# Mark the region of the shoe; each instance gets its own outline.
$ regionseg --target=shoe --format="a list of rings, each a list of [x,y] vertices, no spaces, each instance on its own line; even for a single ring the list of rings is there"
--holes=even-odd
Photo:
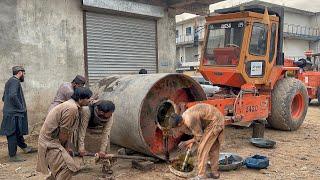
[[[220,173],[219,172],[211,173],[213,172],[209,173],[208,172],[208,177],[214,179],[219,179],[220,177]]]
[[[16,155],[16,156],[9,157],[9,162],[21,162],[26,161],[26,160]]]
[[[30,146],[27,147],[22,149],[24,153],[28,154],[31,153],[36,153],[38,150],[37,149]]]

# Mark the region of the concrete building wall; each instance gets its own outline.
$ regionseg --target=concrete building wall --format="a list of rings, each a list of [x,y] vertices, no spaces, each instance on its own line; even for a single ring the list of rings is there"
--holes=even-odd
[[[194,49],[192,48],[193,44],[192,43],[194,39],[195,25],[195,19],[189,19],[191,20],[182,23],[178,23],[175,29],[179,31],[179,34],[177,38],[177,42],[179,43],[186,44],[184,45],[179,46],[180,48],[179,54],[179,58],[182,62],[183,67],[184,66],[194,59],[194,56],[191,54],[196,54],[198,53],[194,53]],[[188,28],[191,27],[191,34],[189,35],[186,34],[186,28]],[[190,43],[191,41],[191,45]]]
[[[194,22],[190,22],[183,25],[183,31],[182,31],[184,36],[185,34],[186,36],[186,28],[192,27],[191,28],[191,35],[195,34],[194,33],[194,29],[195,23]]]
[[[320,28],[320,14],[318,11],[314,17],[313,15],[312,21],[311,23],[312,27],[316,28]],[[320,53],[320,40],[313,42],[311,42],[311,45],[310,45],[313,51],[317,53]]]
[[[302,26],[306,26],[310,27],[311,25],[311,17],[306,15],[300,14],[289,12],[286,11],[284,15],[284,23],[291,24],[293,24]]]
[[[183,32],[183,26],[184,25],[180,24],[176,26],[176,30],[178,30],[178,36],[181,36]]]
[[[312,17],[311,22],[312,27],[314,27],[319,28],[320,26],[320,13],[319,12],[315,14],[316,15]]]
[[[29,122],[31,126],[45,118],[48,107],[61,83],[66,81],[70,82],[77,74],[85,75],[84,58],[84,30],[83,17],[82,0],[56,0],[52,1],[34,0],[11,0],[9,1],[0,1],[0,96],[2,97],[5,82],[12,76],[11,67],[15,65],[23,65],[26,70],[26,78],[23,87],[28,108]],[[146,12],[145,16],[152,15],[157,21],[157,46],[158,72],[174,72],[176,65],[175,26],[175,12],[173,9],[146,5],[148,9],[140,10],[120,3],[118,10],[125,11],[129,9],[141,12]],[[2,120],[2,114],[3,102],[0,100],[0,124]],[[108,13],[108,9],[104,9],[102,13]],[[142,4],[138,8],[145,8],[146,6]],[[113,3],[111,8],[118,8]],[[111,10],[110,13],[117,13]],[[120,0],[124,4],[125,0]]]
[[[310,49],[315,53],[319,53],[320,51],[320,42],[318,41],[314,42],[311,42],[310,45]]]
[[[309,49],[309,42],[304,40],[292,39],[285,39],[284,42],[283,48],[285,57],[289,57],[293,58],[304,57],[304,52]]]
[[[176,28],[179,32],[179,36],[186,36],[186,28],[191,27],[191,35],[193,35],[194,31],[195,22],[193,21],[189,21],[191,22],[186,22],[182,24],[177,24]]]
[[[179,62],[180,60],[180,55],[181,57],[180,53],[181,49],[180,47],[176,47],[176,61]]]
[[[83,37],[83,23],[81,7],[81,1],[77,0],[57,0],[53,1],[33,0],[11,0],[9,1],[0,1],[0,70],[1,74],[0,79],[0,96],[2,97],[5,82],[12,76],[11,67],[15,65],[23,65],[26,70],[26,77],[23,86],[28,110],[29,120],[29,124],[34,124],[45,117],[48,107],[59,85],[65,81],[71,81],[76,74],[84,74],[84,65],[83,56],[84,52]],[[2,112],[3,102],[0,100],[0,111]],[[2,115],[1,116],[0,121],[2,121]]]
[[[285,26],[285,31],[291,33],[296,33],[294,32],[303,33],[309,33],[309,31],[302,29],[299,28],[301,27],[314,28],[319,28],[320,22],[320,16],[315,14],[311,16],[311,15],[300,14],[292,12],[287,12],[286,10],[285,15],[285,23],[296,25],[294,26],[292,31],[292,29],[288,29],[288,26]],[[284,42],[284,50],[285,56],[298,58],[299,57],[304,57],[304,51],[308,50],[309,49],[313,50],[314,52],[318,52],[320,46],[319,41],[310,41],[298,39],[285,39]]]
[[[176,45],[175,41],[176,33],[175,11],[171,9],[169,9],[165,11],[164,16],[163,18],[157,20],[157,30],[158,52],[158,66],[159,72],[163,73],[166,72],[175,72],[176,64]]]
[[[205,17],[199,17],[197,21],[199,27],[200,26],[204,26],[206,22],[206,21]]]

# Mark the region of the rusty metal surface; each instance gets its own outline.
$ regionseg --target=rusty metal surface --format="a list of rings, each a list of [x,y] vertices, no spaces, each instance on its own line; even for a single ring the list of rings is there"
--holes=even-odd
[[[191,78],[181,74],[147,74],[145,75],[137,75],[111,76],[103,79],[95,86],[94,91],[99,92],[100,99],[110,100],[114,102],[116,106],[116,109],[113,115],[114,121],[111,133],[111,142],[126,147],[145,154],[155,156],[164,160],[163,141],[162,132],[156,125],[158,110],[160,105],[164,102],[170,101],[175,104],[182,102],[186,102],[204,100],[206,97],[200,85]],[[174,152],[180,139],[169,138],[169,148],[170,154]]]

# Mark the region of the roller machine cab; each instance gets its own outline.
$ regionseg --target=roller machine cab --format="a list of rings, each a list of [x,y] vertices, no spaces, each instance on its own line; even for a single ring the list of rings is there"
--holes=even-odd
[[[299,71],[299,67],[295,66],[292,62],[285,60],[282,50],[283,38],[283,8],[267,8],[263,6],[255,5],[253,6],[239,7],[217,10],[218,14],[206,18],[205,33],[205,37],[204,44],[202,48],[200,68],[199,69],[204,78],[212,83],[221,87],[221,91],[212,98],[202,102],[214,105],[226,115],[226,124],[240,121],[249,122],[255,120],[268,119],[269,124],[276,129],[287,130],[295,130],[301,125],[305,117],[308,105],[307,100],[306,89],[303,83],[296,79],[286,76],[291,73],[294,74]],[[200,102],[187,103],[189,107]]]

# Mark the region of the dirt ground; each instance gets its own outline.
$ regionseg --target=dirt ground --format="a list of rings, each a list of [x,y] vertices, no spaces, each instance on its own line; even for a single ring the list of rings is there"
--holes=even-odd
[[[267,129],[264,136],[277,142],[275,149],[262,149],[252,146],[248,140],[251,136],[252,128],[244,128],[226,127],[226,140],[221,151],[237,153],[244,158],[256,154],[268,156],[270,159],[270,165],[268,169],[260,170],[250,170],[244,167],[238,170],[229,172],[222,172],[221,179],[310,179],[320,179],[320,119],[320,107],[316,102],[309,107],[307,116],[304,123],[299,130],[292,132],[286,132]],[[44,175],[35,172],[36,154],[29,155],[23,154],[19,149],[19,154],[28,160],[22,163],[7,163],[7,149],[6,140],[0,136],[0,179],[28,179],[32,180],[39,179],[45,179]],[[137,179],[141,180],[154,179],[181,179],[171,174],[166,164],[162,163],[156,164],[155,170],[147,172],[143,172],[131,168],[131,162],[127,160],[119,160],[113,168],[115,179]],[[77,179],[104,179],[99,165],[95,165],[92,159],[86,157],[85,160],[87,169],[83,172],[77,175]],[[36,137],[32,137],[27,139],[30,145],[36,146]],[[119,147],[113,146],[113,152]]]

